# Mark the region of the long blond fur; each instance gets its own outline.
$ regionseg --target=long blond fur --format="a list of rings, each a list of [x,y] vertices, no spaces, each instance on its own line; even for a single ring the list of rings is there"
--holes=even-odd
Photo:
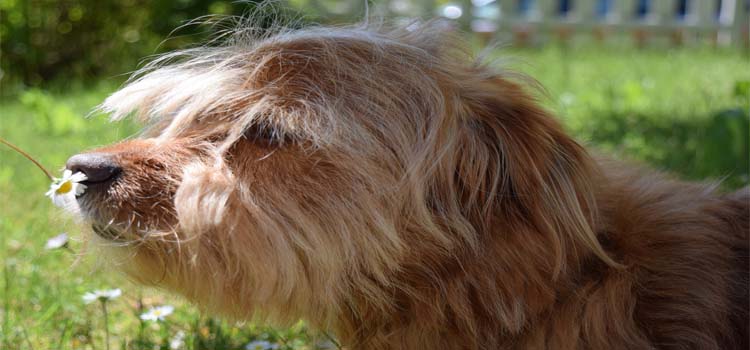
[[[601,245],[601,228],[610,224],[601,213],[599,194],[607,189],[606,175],[586,151],[566,134],[512,73],[499,72],[472,58],[442,22],[435,22],[398,28],[363,26],[290,30],[279,28],[264,36],[246,28],[222,43],[171,53],[154,60],[102,104],[101,109],[117,120],[133,115],[151,125],[136,146],[127,143],[108,149],[145,181],[117,182],[114,193],[138,215],[126,221],[146,228],[130,238],[139,243],[116,248],[126,261],[122,267],[139,282],[166,286],[212,310],[243,319],[259,316],[285,324],[303,317],[322,329],[332,329],[354,349],[492,349],[550,344],[565,338],[533,328],[567,295],[574,295],[579,274],[590,264],[621,278],[622,265]],[[159,194],[165,209],[150,213],[142,210],[150,199],[125,195],[147,182],[172,189]],[[643,335],[627,327],[627,346],[647,343]],[[135,161],[147,151],[149,162]],[[616,304],[621,312],[631,306]]]

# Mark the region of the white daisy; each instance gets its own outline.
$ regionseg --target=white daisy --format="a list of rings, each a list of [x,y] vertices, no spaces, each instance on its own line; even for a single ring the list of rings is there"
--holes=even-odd
[[[83,297],[83,301],[87,304],[91,303],[98,300],[105,302],[116,298],[121,295],[121,289],[113,289],[111,290],[97,290],[93,292],[89,292],[85,293]]]
[[[164,306],[155,307],[144,313],[140,315],[140,318],[145,321],[164,321],[167,316],[173,313],[174,307],[170,305],[162,305]]]
[[[65,168],[62,178],[56,178],[50,186],[50,190],[46,194],[46,196],[50,197],[54,204],[59,207],[68,207],[70,204],[75,203],[75,197],[84,193],[86,186],[79,183],[88,179],[82,172],[76,172],[74,175],[71,170]]]
[[[68,237],[67,233],[62,232],[58,235],[51,238],[47,240],[45,247],[45,249],[50,250],[52,250],[62,248],[67,246],[69,238]]]
[[[277,344],[275,344],[265,340],[256,340],[247,344],[245,347],[246,350],[267,350],[278,349],[280,346]]]

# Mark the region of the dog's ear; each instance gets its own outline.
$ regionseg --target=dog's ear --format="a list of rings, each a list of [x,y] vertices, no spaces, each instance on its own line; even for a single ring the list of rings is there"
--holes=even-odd
[[[464,83],[460,93],[459,128],[455,159],[456,165],[455,182],[465,209],[475,225],[515,227],[523,226],[527,230],[541,233],[549,240],[555,256],[555,275],[562,270],[571,257],[581,257],[591,252],[609,264],[617,265],[606,253],[598,241],[594,229],[597,207],[593,196],[598,176],[595,164],[583,147],[566,134],[557,121],[543,109],[521,84],[497,75],[480,75],[480,80]]]

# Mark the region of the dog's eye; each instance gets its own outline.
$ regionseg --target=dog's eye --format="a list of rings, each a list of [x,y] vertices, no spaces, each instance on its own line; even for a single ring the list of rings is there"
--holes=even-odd
[[[249,141],[265,146],[276,146],[281,145],[289,141],[284,133],[280,132],[273,127],[268,125],[254,124],[248,128],[244,133],[244,137]]]

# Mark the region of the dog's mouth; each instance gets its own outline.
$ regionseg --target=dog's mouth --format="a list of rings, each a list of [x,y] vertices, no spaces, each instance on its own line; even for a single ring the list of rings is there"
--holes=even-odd
[[[152,223],[165,223],[168,218],[161,216],[161,212],[155,211],[136,211],[129,207],[133,204],[126,204],[124,208],[118,205],[111,200],[102,199],[101,195],[94,194],[93,196],[78,198],[81,218],[90,225],[91,229],[95,235],[107,241],[122,243],[129,243],[142,240],[156,233],[169,232],[173,230],[170,226],[157,227]]]
[[[84,185],[89,189],[100,188],[104,189],[109,188],[111,184],[115,182],[119,176],[120,175],[116,175],[111,178],[110,178],[103,180],[95,181],[89,180],[81,181],[80,183]]]
[[[84,220],[90,223],[93,232],[98,236],[109,241],[124,242],[127,229],[123,229],[123,225],[116,219],[118,210],[115,206],[103,204],[109,201],[105,191],[115,179],[110,178],[103,181],[84,181],[80,183],[87,186],[87,190],[80,196],[77,199],[80,208],[80,212]]]

